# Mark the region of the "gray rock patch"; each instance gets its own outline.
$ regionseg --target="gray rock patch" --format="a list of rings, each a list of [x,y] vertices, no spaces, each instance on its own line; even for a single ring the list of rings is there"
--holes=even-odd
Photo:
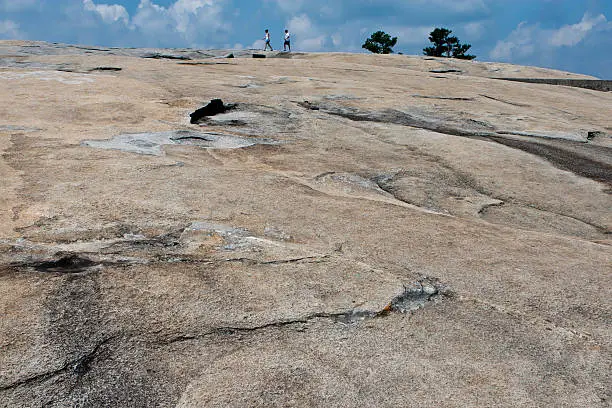
[[[95,75],[89,75],[77,74],[69,72],[63,72],[59,71],[55,72],[51,71],[30,71],[28,72],[4,72],[0,73],[0,79],[9,80],[35,79],[43,81],[55,81],[69,85],[79,85],[85,83],[93,83],[95,80]]]
[[[264,144],[271,145],[280,143],[271,139],[242,137],[213,132],[200,132],[179,130],[173,131],[150,133],[126,134],[115,136],[114,138],[105,140],[85,140],[80,144],[84,146],[96,148],[116,150],[146,155],[153,155],[160,156],[164,155],[163,145],[195,145],[203,148],[220,149],[234,149],[247,147],[259,144]]]
[[[33,132],[40,131],[40,129],[36,128],[30,128],[21,126],[13,125],[0,125],[0,132]]]

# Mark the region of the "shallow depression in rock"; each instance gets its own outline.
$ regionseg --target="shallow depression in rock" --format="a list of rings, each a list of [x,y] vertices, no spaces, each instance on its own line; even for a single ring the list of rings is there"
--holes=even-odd
[[[163,145],[195,145],[203,148],[222,149],[234,149],[247,147],[259,144],[265,144],[269,145],[278,144],[279,142],[272,139],[262,138],[253,138],[243,137],[213,132],[200,132],[179,130],[179,131],[156,132],[118,135],[111,139],[103,140],[86,140],[81,143],[84,146],[104,149],[119,150],[127,152],[148,155],[155,155],[160,156],[164,154]]]

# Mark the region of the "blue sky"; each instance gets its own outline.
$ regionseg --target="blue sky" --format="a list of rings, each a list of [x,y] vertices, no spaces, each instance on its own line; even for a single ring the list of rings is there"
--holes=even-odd
[[[409,54],[421,54],[422,48],[428,45],[427,35],[435,27],[450,27],[463,42],[473,44],[472,52],[482,61],[499,61],[556,68],[612,79],[612,0],[0,0],[0,39],[24,39],[106,46],[139,47],[251,48],[260,46],[264,27],[271,30],[275,47],[281,46],[281,33],[286,27],[292,31],[294,49],[305,51],[337,51],[364,52],[360,45],[373,32],[380,29],[400,38],[395,50]]]

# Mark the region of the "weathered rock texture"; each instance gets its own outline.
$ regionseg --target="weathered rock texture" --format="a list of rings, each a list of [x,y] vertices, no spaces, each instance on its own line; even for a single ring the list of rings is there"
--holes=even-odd
[[[234,52],[235,59],[220,59],[227,51],[103,49],[22,42],[0,43],[0,407],[74,407],[317,406],[324,407],[609,406],[611,395],[611,227],[612,94],[584,89],[495,80],[500,77],[585,79],[579,75],[508,65],[401,56],[291,54],[281,58],[253,59],[248,51]],[[190,125],[190,113],[218,97],[235,108]]]
[[[524,78],[502,78],[506,80],[523,82],[555,85],[577,87],[607,92],[612,91],[612,80],[603,80],[581,79],[554,79]]]

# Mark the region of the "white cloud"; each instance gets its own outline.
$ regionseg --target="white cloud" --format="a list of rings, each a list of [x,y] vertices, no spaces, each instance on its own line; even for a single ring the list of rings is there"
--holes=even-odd
[[[83,0],[83,5],[85,10],[99,14],[103,21],[108,24],[116,22],[121,21],[125,24],[129,24],[129,15],[127,11],[123,6],[115,4],[111,5],[107,4],[96,4],[91,0]]]
[[[138,7],[131,17],[125,7],[118,4],[110,4],[98,3],[93,0],[82,0],[82,11],[97,16],[100,22],[109,25],[118,23],[122,24],[124,36],[123,45],[130,45],[160,47],[165,46],[169,47],[178,46],[203,47],[222,44],[228,45],[233,39],[227,38],[230,26],[224,19],[225,6],[230,0],[175,0],[165,7],[152,0],[140,0]],[[120,38],[116,27],[111,29],[113,38]],[[105,28],[100,26],[98,30],[103,33]],[[91,25],[96,23],[92,22],[89,29],[94,29]],[[80,18],[77,14],[74,18]]]
[[[607,19],[603,14],[593,17],[587,14],[585,14],[579,23],[572,25],[567,25],[552,33],[550,40],[550,44],[554,46],[574,46],[582,41],[588,34],[592,30],[597,26],[603,25],[607,23]]]
[[[295,45],[294,48],[304,51],[321,51],[323,48],[327,38],[327,36],[321,33],[319,29],[315,27],[310,19],[306,14],[293,17],[287,24],[287,27],[290,31],[292,35],[292,41]]]
[[[490,57],[496,60],[510,60],[514,57],[522,57],[530,55],[534,53],[536,47],[535,42],[540,39],[538,38],[541,31],[538,25],[529,25],[525,22],[521,22],[513,32],[503,41],[499,41],[490,53]]]
[[[19,30],[19,25],[11,20],[0,21],[0,38],[17,39],[22,38],[22,34]]]
[[[265,44],[264,40],[257,40],[248,48],[253,49],[263,49],[265,45]]]
[[[197,41],[202,40],[202,36],[208,34],[229,31],[229,25],[222,18],[224,0],[178,0],[166,8],[154,3],[150,0],[141,0],[137,11],[132,20],[132,28],[152,36],[162,36],[177,37],[186,41],[191,45],[196,45]]]
[[[481,21],[477,22],[473,22],[466,24],[463,28],[470,41],[477,40],[475,39],[480,39],[485,32],[485,23]]]
[[[482,10],[487,8],[485,0],[455,0],[451,1],[447,0],[417,0],[416,3],[419,3],[420,7],[427,6],[433,6],[442,11],[460,13],[468,12],[472,12],[478,10]]]
[[[408,44],[412,45],[419,44],[424,44],[430,33],[434,28],[433,26],[413,26],[395,27],[391,26],[387,32],[393,37],[398,37],[398,44]]]
[[[514,61],[538,54],[548,54],[560,47],[574,47],[578,45],[594,31],[601,30],[612,32],[612,24],[607,22],[606,17],[602,14],[594,17],[586,13],[578,24],[566,25],[556,30],[544,29],[538,24],[528,24],[522,21],[516,28],[505,40],[499,41],[490,53],[490,57],[496,60]]]
[[[326,16],[331,16],[340,10],[358,10],[364,7],[374,7],[382,10],[390,8],[397,10],[419,10],[428,9],[437,10],[440,14],[455,13],[468,13],[478,11],[487,10],[487,0],[412,0],[408,1],[404,0],[336,0],[332,1],[326,0],[265,0],[268,2],[273,2],[282,12],[294,15],[304,12]]]
[[[221,13],[222,9],[218,1],[216,2],[212,0],[177,0],[169,9],[169,14],[174,20],[176,24],[176,30],[182,33],[188,32],[191,21],[194,19],[199,23],[213,24],[215,26],[219,26],[220,22],[217,18]]]
[[[304,8],[305,2],[304,0],[275,0],[277,4],[277,5],[283,12],[293,14],[298,12]]]
[[[302,14],[302,15],[294,17],[289,21],[288,26],[290,30],[294,33],[299,34],[303,36],[307,36],[313,31],[313,27],[312,23],[310,19],[306,14]]]
[[[322,51],[324,47],[327,37],[324,35],[322,35],[317,37],[301,40],[297,43],[301,51],[311,52]]]
[[[336,33],[331,36],[331,37],[334,47],[338,47],[342,45],[343,41],[343,38],[341,34],[340,33]]]
[[[0,10],[7,12],[14,12],[21,11],[38,6],[39,0],[0,0]]]

